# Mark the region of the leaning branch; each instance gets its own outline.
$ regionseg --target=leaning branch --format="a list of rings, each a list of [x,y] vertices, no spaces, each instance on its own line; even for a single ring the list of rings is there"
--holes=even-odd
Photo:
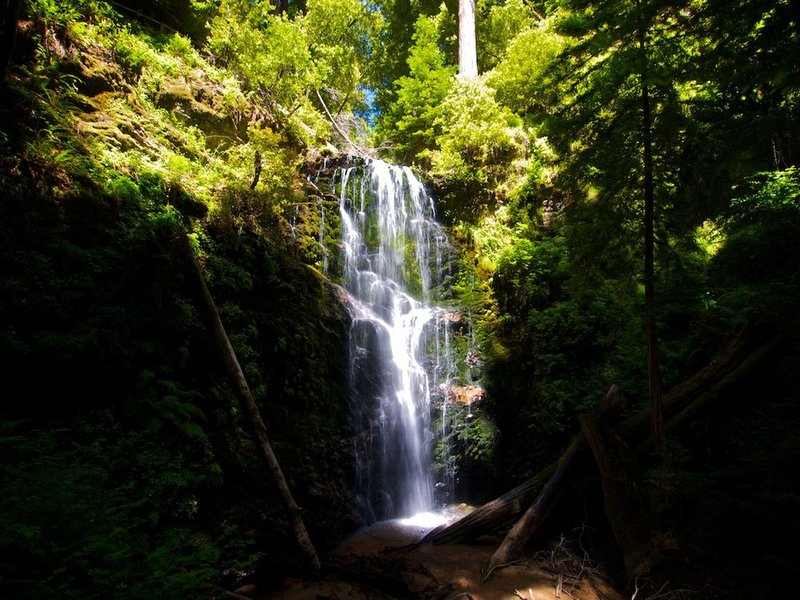
[[[556,464],[552,475],[547,481],[536,499],[506,535],[503,541],[491,558],[484,572],[484,581],[491,575],[492,571],[502,565],[510,563],[518,559],[527,541],[540,530],[551,510],[567,485],[572,479],[585,453],[586,440],[584,435],[580,434],[573,439],[572,444],[562,455]],[[624,401],[619,387],[613,384],[593,412],[592,419],[608,422],[616,418],[623,407]]]
[[[205,282],[202,270],[192,251],[188,238],[183,236],[183,249],[190,262],[202,299],[212,337],[220,352],[231,379],[234,384],[250,420],[264,458],[280,493],[299,547],[306,559],[315,577],[319,576],[321,566],[320,561],[304,525],[299,508],[294,500],[267,436],[267,430],[258,407],[251,392],[235,352],[225,330],[218,310]]]
[[[319,90],[315,90],[318,99],[325,113],[338,133],[340,134],[349,145],[353,147],[357,154],[363,158],[374,158],[374,156],[367,150],[357,144],[350,139],[346,132],[343,131],[330,112]]]

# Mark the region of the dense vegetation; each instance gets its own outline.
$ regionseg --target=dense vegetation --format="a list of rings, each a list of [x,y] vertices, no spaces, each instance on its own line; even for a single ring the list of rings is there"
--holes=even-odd
[[[323,160],[365,150],[414,167],[436,192],[438,211],[461,255],[448,293],[475,327],[477,351],[470,359],[488,394],[466,429],[454,430],[464,486],[466,500],[483,501],[512,487],[551,461],[579,428],[577,419],[617,383],[634,411],[649,403],[645,297],[645,203],[652,198],[654,311],[659,380],[667,391],[708,363],[742,330],[760,342],[782,331],[781,352],[666,443],[666,453],[647,459],[641,481],[674,563],[664,579],[699,593],[789,597],[800,494],[791,466],[798,459],[798,268],[800,261],[800,12],[797,0],[477,1],[478,78],[457,77],[457,3],[421,0],[269,2],[242,0],[6,0],[4,6],[3,83],[0,122],[0,359],[5,387],[0,426],[0,595],[11,597],[211,597],[220,589],[300,571],[282,508],[208,331],[182,244],[188,235],[316,545],[323,549],[359,524],[352,514],[352,470],[347,422],[347,315],[336,292],[338,224],[331,218],[320,242],[320,198],[305,179]],[[592,513],[598,491],[589,484],[571,493],[574,514]],[[616,558],[599,532],[595,550],[614,568]]]

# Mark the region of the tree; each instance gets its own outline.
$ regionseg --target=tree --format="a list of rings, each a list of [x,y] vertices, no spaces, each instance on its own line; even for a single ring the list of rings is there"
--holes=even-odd
[[[681,11],[682,3],[659,0],[638,0],[634,2],[600,2],[577,0],[563,3],[570,10],[561,14],[561,31],[577,40],[567,50],[566,68],[559,72],[562,94],[567,100],[561,114],[572,140],[581,140],[566,172],[582,183],[584,193],[597,194],[606,207],[629,232],[629,244],[638,245],[644,291],[644,329],[647,351],[647,369],[652,431],[658,450],[663,448],[663,425],[655,295],[657,214],[675,197],[680,182],[677,178],[676,157],[680,156],[690,118],[680,100],[680,86],[683,80],[687,46],[675,42],[675,32],[687,26]],[[656,133],[653,124],[656,117],[661,121]],[[659,147],[653,150],[657,132]]]
[[[426,152],[435,147],[437,138],[441,135],[441,128],[437,121],[442,111],[442,104],[452,85],[454,67],[445,65],[445,58],[438,45],[438,30],[441,17],[428,17],[420,14],[415,24],[412,46],[407,61],[409,75],[398,78],[394,87],[396,99],[387,110],[382,112],[378,124],[378,135],[394,142],[396,155],[406,162],[418,161],[426,156]]]
[[[647,32],[641,5],[641,0],[637,0],[638,18],[638,27],[637,36],[641,54],[639,66],[641,113],[644,213],[643,219],[644,231],[644,276],[645,298],[645,328],[647,340],[647,356],[652,435],[656,450],[662,455],[665,450],[661,379],[659,370],[658,347],[655,318],[654,239],[654,191],[651,110],[649,90]]]

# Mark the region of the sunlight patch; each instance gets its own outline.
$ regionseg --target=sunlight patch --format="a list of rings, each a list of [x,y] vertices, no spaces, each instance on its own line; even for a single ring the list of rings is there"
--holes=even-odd
[[[443,524],[449,520],[449,516],[443,513],[425,512],[421,512],[409,517],[400,519],[398,521],[401,525],[408,526],[431,529]]]

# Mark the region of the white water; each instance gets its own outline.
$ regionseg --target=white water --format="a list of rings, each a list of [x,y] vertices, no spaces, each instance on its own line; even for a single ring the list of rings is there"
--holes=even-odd
[[[436,432],[430,431],[431,391],[451,380],[455,363],[449,356],[449,323],[442,308],[432,304],[432,298],[443,274],[443,253],[448,240],[436,220],[432,199],[410,169],[376,161],[340,170],[334,184],[339,194],[345,286],[350,296],[353,315],[351,335],[351,393],[353,398],[356,435],[354,445],[357,467],[357,488],[362,516],[368,521],[430,513],[434,507],[431,459]]]

